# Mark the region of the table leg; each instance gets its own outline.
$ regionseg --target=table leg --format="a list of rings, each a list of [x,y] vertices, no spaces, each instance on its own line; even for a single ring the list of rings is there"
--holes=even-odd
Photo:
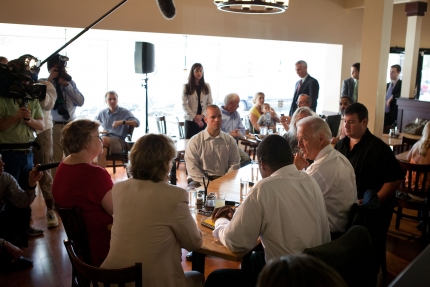
[[[192,269],[193,271],[197,271],[203,274],[204,274],[205,264],[205,259],[206,255],[195,251],[193,251],[192,264]]]

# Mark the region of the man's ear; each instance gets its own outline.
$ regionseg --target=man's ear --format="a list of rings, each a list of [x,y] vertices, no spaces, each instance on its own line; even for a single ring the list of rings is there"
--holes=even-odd
[[[207,124],[207,117],[205,117],[203,118],[205,123]]]

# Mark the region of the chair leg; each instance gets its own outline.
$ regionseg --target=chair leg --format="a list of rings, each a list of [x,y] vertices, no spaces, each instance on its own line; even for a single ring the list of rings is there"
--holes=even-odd
[[[253,159],[255,162],[256,150],[256,146],[254,146],[253,151]]]
[[[400,225],[400,222],[402,218],[402,207],[398,206],[397,207],[397,211],[396,218],[395,229],[398,230]]]
[[[113,160],[113,165],[112,163],[113,167],[113,173],[115,174],[116,173],[116,169],[115,160]]]

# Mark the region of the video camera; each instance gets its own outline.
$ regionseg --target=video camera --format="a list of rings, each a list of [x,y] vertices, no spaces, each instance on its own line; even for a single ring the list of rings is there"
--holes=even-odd
[[[43,101],[46,96],[46,86],[39,83],[35,83],[37,80],[39,69],[37,66],[38,59],[30,54],[26,54],[16,59],[11,61],[7,64],[0,63],[0,97],[12,98],[17,101],[20,107],[27,107],[28,102],[36,100]]]
[[[68,82],[72,81],[72,77],[66,72],[67,61],[69,61],[69,57],[65,56],[59,54],[57,54],[48,60],[48,70],[51,70],[52,68],[56,68],[59,74],[58,77],[63,79]]]

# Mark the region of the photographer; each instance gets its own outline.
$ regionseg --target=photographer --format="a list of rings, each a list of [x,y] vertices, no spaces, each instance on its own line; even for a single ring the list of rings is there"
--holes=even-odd
[[[63,159],[63,150],[60,143],[61,132],[64,126],[70,121],[76,119],[75,111],[77,106],[81,107],[84,103],[84,97],[77,88],[76,84],[66,72],[65,68],[69,59],[67,57],[57,54],[49,59],[47,63],[48,70],[50,74],[47,81],[51,82],[56,89],[57,95],[57,100],[51,112],[52,113],[53,127],[52,133],[53,141],[53,158],[56,163]],[[53,179],[55,176],[56,168],[53,171]]]
[[[14,271],[26,268],[32,266],[32,261],[22,256],[23,253],[20,247],[28,246],[28,236],[27,232],[31,210],[29,207],[36,197],[35,190],[38,181],[43,176],[43,172],[39,172],[34,168],[26,174],[27,180],[27,188],[23,189],[19,186],[16,180],[9,174],[3,171],[4,163],[0,154],[0,243],[0,272],[5,272]]]
[[[38,100],[30,101],[27,106],[19,107],[20,101],[12,98],[0,97],[0,151],[2,154],[5,165],[4,171],[7,172],[15,178],[22,189],[25,190],[28,186],[28,173],[33,167],[33,155],[31,143],[35,139],[33,131],[37,129],[42,130],[44,127],[42,110]],[[30,226],[28,231],[30,236],[37,236],[42,234],[44,231]]]

